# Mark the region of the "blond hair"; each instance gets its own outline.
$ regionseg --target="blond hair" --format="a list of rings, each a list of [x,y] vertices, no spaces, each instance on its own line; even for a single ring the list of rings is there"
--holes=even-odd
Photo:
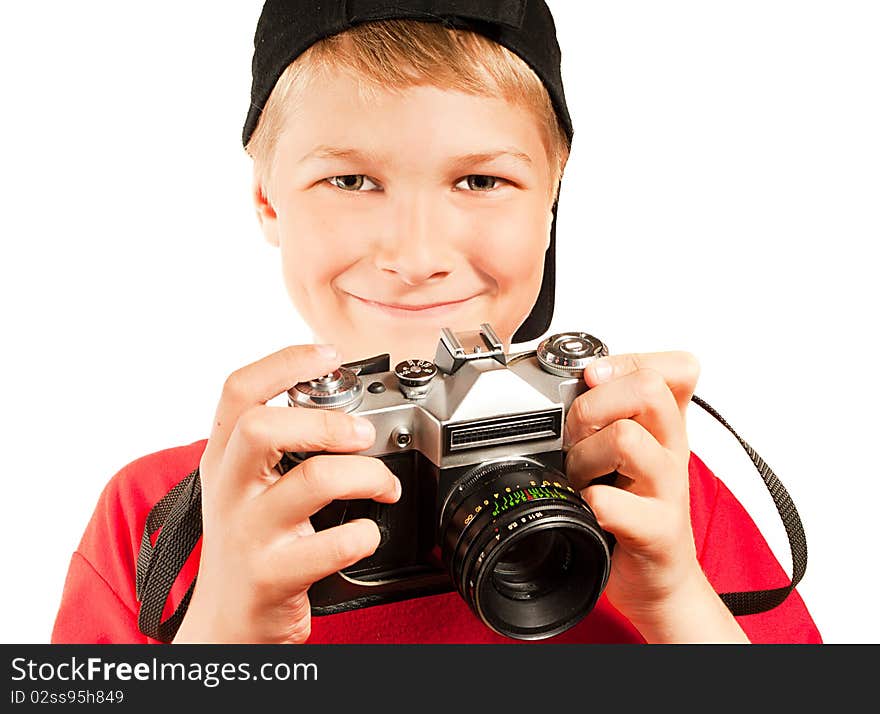
[[[255,162],[255,169],[264,186],[268,186],[274,171],[275,147],[287,120],[286,109],[297,105],[314,81],[340,70],[358,79],[359,96],[368,101],[378,91],[396,91],[423,84],[506,100],[533,112],[540,127],[550,169],[550,198],[555,201],[570,148],[567,136],[559,121],[546,88],[526,62],[503,46],[477,33],[448,27],[439,23],[410,20],[386,20],[361,24],[315,43],[286,68],[274,87],[246,149]]]

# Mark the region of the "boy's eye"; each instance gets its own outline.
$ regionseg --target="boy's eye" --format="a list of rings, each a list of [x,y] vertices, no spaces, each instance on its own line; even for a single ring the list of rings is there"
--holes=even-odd
[[[327,180],[333,185],[345,191],[352,192],[360,192],[365,181],[375,186],[371,180],[364,175],[342,175],[328,178]]]
[[[490,192],[495,189],[497,183],[505,180],[494,176],[484,175],[469,175],[461,180],[456,186],[457,189],[463,183],[467,184],[468,190],[478,192]]]
[[[458,188],[463,184],[467,184],[467,190],[477,192],[490,192],[495,189],[498,182],[504,182],[504,180],[497,177],[485,175],[470,175],[463,178],[455,187]],[[356,175],[343,175],[331,177],[327,179],[331,184],[342,190],[350,192],[360,192],[366,182],[378,188],[369,178],[364,175],[354,174]]]

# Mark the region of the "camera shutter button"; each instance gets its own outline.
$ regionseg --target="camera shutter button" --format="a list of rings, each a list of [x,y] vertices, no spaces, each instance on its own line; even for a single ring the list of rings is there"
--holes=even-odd
[[[340,371],[336,369],[336,371],[308,381],[308,385],[314,390],[329,392],[338,388],[344,382],[343,377]]]
[[[439,371],[434,363],[426,360],[415,360],[411,359],[399,363],[395,366],[394,373],[398,380],[400,391],[409,399],[420,399],[427,395],[433,379]]]

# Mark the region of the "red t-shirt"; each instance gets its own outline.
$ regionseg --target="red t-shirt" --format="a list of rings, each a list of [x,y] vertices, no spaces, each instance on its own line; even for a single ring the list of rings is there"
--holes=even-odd
[[[136,559],[146,518],[154,504],[198,465],[207,441],[203,440],[144,456],[121,469],[106,486],[70,564],[52,636],[54,643],[156,643],[138,631],[135,586]],[[790,581],[747,512],[698,457],[692,453],[689,466],[691,519],[699,560],[711,584],[719,592],[769,589],[786,586]],[[309,643],[511,643],[520,642],[499,636],[479,621],[456,592],[452,592],[314,618]],[[779,606],[767,612],[736,618],[753,643],[821,643],[821,636],[796,590]],[[577,643],[636,643],[644,641],[636,629],[602,596],[594,609],[581,622],[560,635],[540,642]],[[172,590],[165,616],[177,606],[197,571],[199,544]]]

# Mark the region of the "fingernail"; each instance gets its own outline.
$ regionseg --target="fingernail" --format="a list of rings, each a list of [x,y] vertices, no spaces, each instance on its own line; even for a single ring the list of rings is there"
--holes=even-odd
[[[606,380],[611,376],[613,369],[611,364],[603,360],[599,360],[588,366],[594,381],[599,382]]]
[[[316,349],[321,356],[322,357],[328,360],[335,360],[337,357],[337,350],[335,346],[331,344],[320,344],[315,346]]]
[[[361,439],[367,441],[375,438],[375,429],[370,421],[361,417],[354,417],[354,429],[357,436]]]
[[[398,500],[402,493],[402,485],[400,480],[395,475],[395,498]]]

